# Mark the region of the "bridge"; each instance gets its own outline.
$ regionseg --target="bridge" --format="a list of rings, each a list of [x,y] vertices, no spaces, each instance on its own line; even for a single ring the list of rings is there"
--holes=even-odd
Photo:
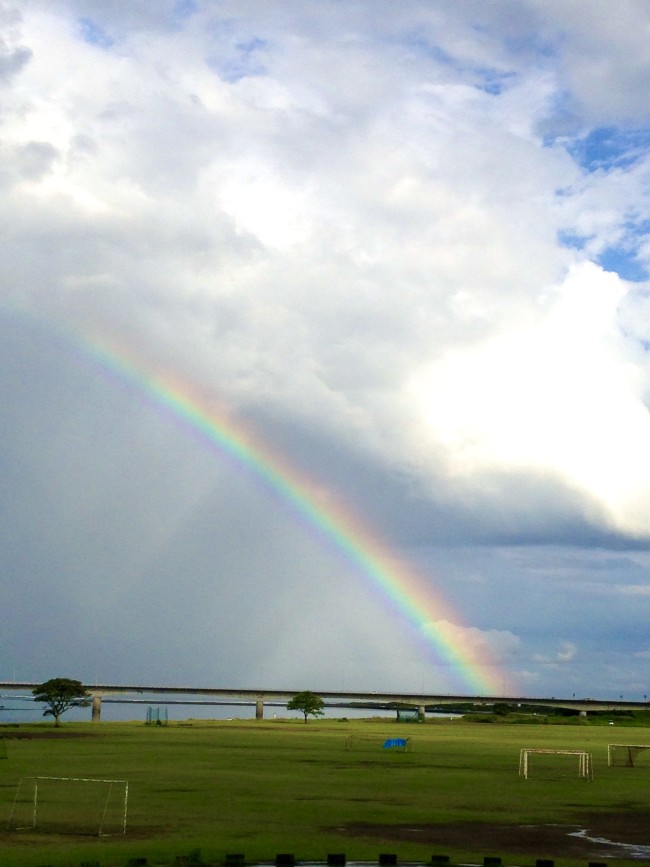
[[[471,704],[478,708],[499,703],[569,709],[582,713],[650,709],[650,704],[646,701],[632,701],[619,699],[605,699],[508,696],[477,696],[423,693],[353,692],[352,691],[312,690],[323,699],[326,707],[377,709],[415,708],[423,718],[428,708]],[[84,686],[91,698],[91,718],[93,722],[100,722],[102,702],[127,703],[243,705],[255,706],[255,719],[263,719],[265,705],[284,706],[299,690],[285,690],[190,687],[138,685],[93,684]],[[0,697],[32,699],[32,691],[39,683],[10,681],[0,683]],[[182,696],[199,696],[199,700],[186,698]],[[29,694],[20,696],[14,695],[21,692]],[[127,698],[134,695],[138,698]]]

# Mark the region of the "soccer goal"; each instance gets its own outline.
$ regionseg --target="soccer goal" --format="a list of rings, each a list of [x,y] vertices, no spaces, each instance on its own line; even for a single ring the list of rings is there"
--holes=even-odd
[[[642,752],[646,750],[650,750],[650,745],[636,745],[608,744],[608,766],[613,766],[634,767],[636,757]]]
[[[538,777],[557,777],[566,774],[567,761],[563,758],[559,760],[550,757],[571,757],[571,763],[575,769],[574,763],[577,758],[577,774],[580,779],[593,780],[593,763],[591,754],[585,751],[577,750],[522,748],[520,752],[519,775],[528,780],[531,770],[531,756],[534,755],[539,757],[544,756],[535,760],[535,769]]]
[[[160,726],[168,726],[168,712],[167,708],[162,709],[159,707],[148,707],[145,724],[151,726],[151,725]]]
[[[128,795],[128,782],[121,780],[112,780],[39,776],[41,777],[24,777],[19,780],[8,824],[8,830],[36,830],[46,832],[101,836],[126,835]]]

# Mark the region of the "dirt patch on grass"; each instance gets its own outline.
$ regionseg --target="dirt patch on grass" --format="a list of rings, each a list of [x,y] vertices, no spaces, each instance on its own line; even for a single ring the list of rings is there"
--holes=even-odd
[[[94,737],[94,733],[85,732],[63,731],[55,729],[40,732],[16,731],[8,731],[0,728],[0,739],[40,739],[63,738],[75,738]]]
[[[500,854],[521,854],[537,857],[636,859],[648,861],[650,857],[650,811],[621,814],[587,814],[577,819],[574,825],[555,824],[535,825],[480,823],[377,825],[362,823],[351,824],[339,829],[351,836],[377,840],[396,846],[403,841],[430,844],[434,853],[444,854],[445,848],[475,851],[481,855]]]

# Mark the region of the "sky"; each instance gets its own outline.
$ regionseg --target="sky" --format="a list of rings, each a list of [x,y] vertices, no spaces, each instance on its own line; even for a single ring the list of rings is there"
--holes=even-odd
[[[650,7],[640,0],[460,0],[58,0],[0,0],[0,610],[0,680],[36,681],[62,676],[93,683],[626,698],[641,701],[650,693],[650,101]]]

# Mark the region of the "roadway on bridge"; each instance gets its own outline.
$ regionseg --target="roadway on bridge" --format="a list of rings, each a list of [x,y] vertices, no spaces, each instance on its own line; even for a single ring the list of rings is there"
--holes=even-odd
[[[380,709],[392,709],[399,705],[427,709],[458,705],[490,706],[499,703],[554,707],[576,710],[582,712],[633,710],[648,709],[650,705],[647,701],[630,701],[621,697],[614,699],[569,698],[522,696],[457,695],[426,693],[400,693],[318,690],[314,689],[328,707]],[[102,699],[114,703],[149,703],[155,699],[155,703],[230,705],[256,706],[258,719],[263,715],[263,706],[285,706],[289,699],[301,690],[294,690],[146,685],[90,684],[85,686],[93,701],[93,718],[98,720]],[[21,699],[31,699],[31,690],[40,684],[30,682],[0,682],[0,698],[19,698],[15,692],[27,693]],[[184,699],[179,696],[197,696],[202,698]],[[142,696],[138,699],[127,697],[133,695]]]

